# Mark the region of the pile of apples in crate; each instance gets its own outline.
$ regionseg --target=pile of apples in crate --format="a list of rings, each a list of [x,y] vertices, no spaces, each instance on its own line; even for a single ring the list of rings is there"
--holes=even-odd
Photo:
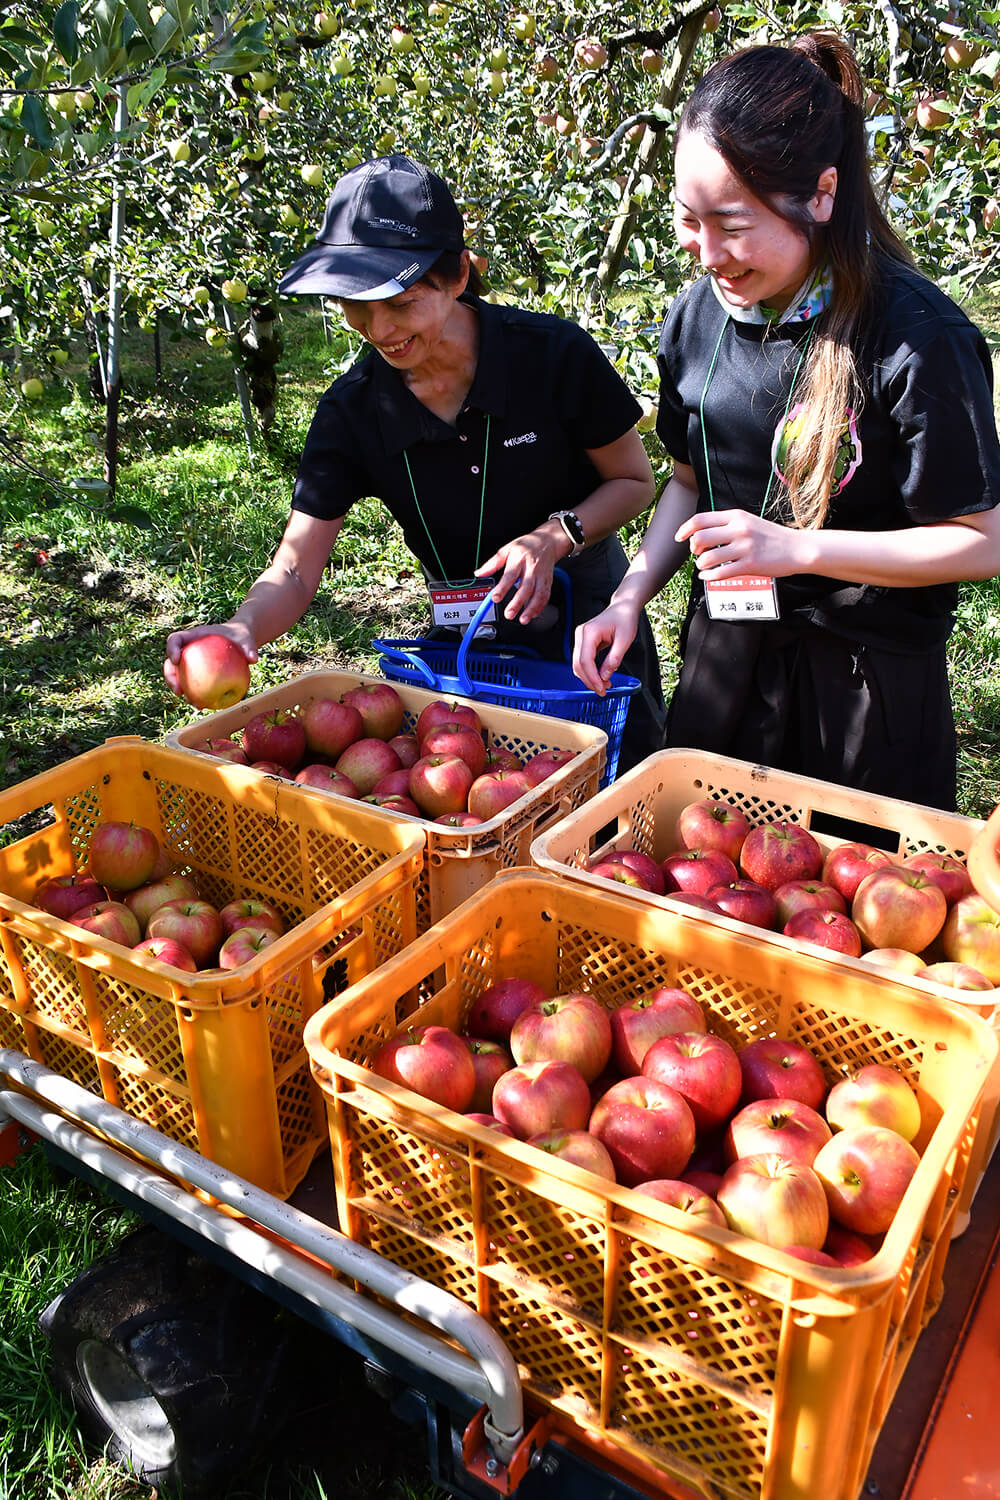
[[[591,872],[624,885],[679,899],[693,906],[918,976],[956,990],[988,990],[1000,985],[1000,914],[974,889],[964,860],[926,850],[900,859],[864,842],[842,842],[825,852],[813,835],[791,818],[751,826],[741,807],[721,799],[705,798],[684,806],[677,819],[676,848],[661,861],[635,848],[609,852],[587,865]]]
[[[808,1047],[790,1038],[763,1037],[735,1047],[709,1030],[700,1002],[682,989],[660,987],[609,1011],[586,993],[550,996],[532,980],[521,975],[497,982],[473,1001],[462,1033],[442,1025],[415,1026],[380,1045],[368,1064],[375,1073],[510,1137],[690,1214],[698,1224],[717,1224],[817,1264],[851,1266],[873,1258],[920,1161],[914,1145],[922,1119],[917,1097],[898,1070],[874,1061],[829,1085],[819,1061]]]
[[[192,877],[173,869],[153,831],[138,824],[109,820],[98,825],[93,832],[86,869],[72,875],[44,878],[34,893],[35,904],[42,910],[109,941],[186,972],[233,969],[247,963],[284,933],[285,921],[273,904],[257,898],[239,898],[219,908],[202,898]]]
[[[553,747],[523,760],[507,748],[487,746],[487,732],[472,704],[439,698],[423,706],[412,732],[404,732],[406,708],[398,692],[388,683],[370,683],[350,689],[339,698],[316,698],[297,712],[281,709],[253,714],[237,738],[213,738],[195,746],[198,750],[336,794],[454,827],[473,826],[493,819],[573,758],[575,751]]]

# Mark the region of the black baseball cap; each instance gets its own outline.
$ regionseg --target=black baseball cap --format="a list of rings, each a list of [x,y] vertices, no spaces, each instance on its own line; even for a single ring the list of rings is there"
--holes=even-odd
[[[422,277],[444,251],[460,252],[464,246],[463,219],[446,184],[440,177],[405,156],[394,154],[363,163],[341,176],[328,199],[321,231],[314,245],[291,266],[279,283],[280,294],[316,294],[363,300],[381,300],[398,294]]]

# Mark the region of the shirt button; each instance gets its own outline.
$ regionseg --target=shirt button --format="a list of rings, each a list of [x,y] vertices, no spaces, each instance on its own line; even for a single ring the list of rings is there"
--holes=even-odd
[[[479,466],[475,466],[475,465],[470,468],[472,473],[477,475],[481,472]]]

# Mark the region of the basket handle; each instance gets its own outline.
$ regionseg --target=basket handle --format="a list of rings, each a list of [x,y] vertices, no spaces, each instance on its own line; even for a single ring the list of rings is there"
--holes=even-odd
[[[380,640],[373,643],[381,655],[414,669],[423,679],[429,689],[436,692],[441,692],[440,679],[420,657],[386,640]]]
[[[463,634],[457,653],[456,671],[462,696],[476,696],[477,688],[468,674],[466,663],[468,653],[477,631],[492,602],[492,596],[487,593]],[[564,656],[567,661],[571,660],[572,642],[572,601],[570,577],[565,570],[555,567],[553,571],[553,581],[558,580],[563,592],[565,626],[564,633]]]

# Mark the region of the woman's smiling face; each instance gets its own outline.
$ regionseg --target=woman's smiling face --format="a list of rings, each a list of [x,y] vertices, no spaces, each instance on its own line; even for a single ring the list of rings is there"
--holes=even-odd
[[[340,299],[340,306],[346,322],[364,337],[391,366],[400,371],[415,372],[436,354],[456,307],[456,299],[465,286],[465,277],[453,287],[437,286],[426,280],[419,281],[405,291],[387,299],[374,301]]]
[[[812,265],[812,250],[805,234],[749,191],[736,177],[721,154],[699,134],[686,131],[679,138],[675,153],[674,224],[679,245],[698,259],[703,268],[712,275],[726,300],[735,307],[748,308],[759,302],[782,311],[806,279]],[[831,214],[837,174],[832,168],[823,173],[808,208],[816,222],[826,222]]]

